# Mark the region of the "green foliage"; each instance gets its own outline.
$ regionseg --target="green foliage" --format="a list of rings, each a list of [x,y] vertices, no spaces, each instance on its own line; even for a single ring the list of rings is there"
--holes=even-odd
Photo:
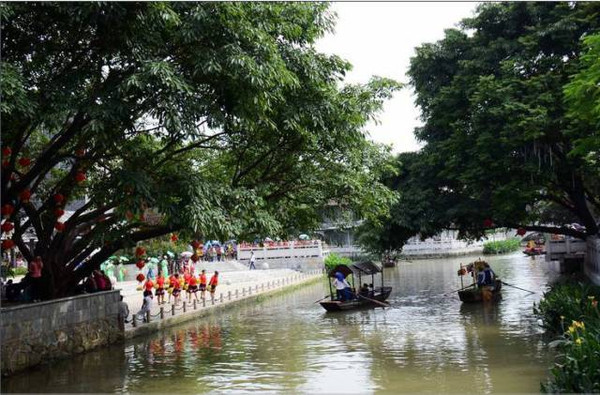
[[[491,219],[495,226],[567,234],[581,238],[599,233],[597,216],[600,211],[600,190],[598,158],[598,103],[597,96],[598,44],[596,36],[600,28],[600,4],[591,2],[504,2],[481,4],[473,18],[463,20],[459,28],[446,30],[444,39],[433,43],[427,43],[417,48],[408,73],[422,114],[423,126],[416,130],[417,137],[424,145],[419,153],[403,154],[398,157],[398,175],[394,183],[401,195],[389,219],[381,225],[367,223],[375,233],[387,233],[378,244],[379,248],[400,249],[406,238],[419,234],[424,238],[447,228],[458,229],[461,237],[478,239],[485,235],[484,220]],[[584,232],[569,231],[560,220],[566,216],[546,215],[548,211],[557,213],[557,208],[569,212],[575,221],[586,227]]]
[[[334,26],[328,3],[186,2],[115,3],[1,3],[2,21],[2,145],[12,150],[2,171],[1,204],[14,203],[15,241],[27,259],[40,254],[52,279],[56,296],[73,289],[75,283],[116,251],[176,231],[185,239],[281,236],[308,231],[318,226],[320,208],[333,201],[367,219],[385,215],[394,195],[378,181],[389,160],[389,150],[366,140],[364,128],[400,84],[378,76],[363,84],[343,84],[343,79],[351,64],[336,56],[321,54],[314,49],[315,41]],[[86,205],[69,218],[62,233],[54,232],[55,193],[63,194],[67,202],[86,197]],[[21,237],[28,226],[40,240],[31,252]],[[100,249],[83,268],[74,272],[70,267]],[[33,195],[30,203],[23,203],[17,197],[27,187]],[[17,163],[25,155],[34,162],[26,169]],[[85,172],[86,182],[75,183],[76,172]]]
[[[339,265],[348,265],[352,263],[351,259],[346,257],[342,257],[339,255],[335,253],[331,253],[324,259],[324,263],[327,270],[330,270],[334,268]]]
[[[598,307],[598,301],[600,297],[600,287],[577,283],[567,283],[554,286],[550,291],[544,294],[544,298],[538,306],[534,306],[534,312],[542,319],[544,326],[552,332],[561,334],[560,338],[551,344],[559,349],[557,361],[551,371],[552,377],[547,383],[542,384],[542,392],[594,393],[600,391],[600,313]]]
[[[516,238],[510,238],[512,239],[485,242],[483,245],[483,254],[500,254],[512,252],[516,251],[520,249],[520,239]]]

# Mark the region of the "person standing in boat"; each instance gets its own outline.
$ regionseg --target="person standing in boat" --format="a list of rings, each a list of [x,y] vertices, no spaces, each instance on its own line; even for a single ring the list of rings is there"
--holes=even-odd
[[[336,272],[335,275],[334,282],[333,280],[333,285],[336,289],[337,299],[343,301],[347,300],[349,299],[347,290],[351,287],[350,286],[341,272]]]
[[[477,277],[477,283],[480,288],[486,287],[488,290],[493,291],[495,288],[495,274],[487,262],[484,262],[483,265],[484,267],[482,271],[478,272]]]

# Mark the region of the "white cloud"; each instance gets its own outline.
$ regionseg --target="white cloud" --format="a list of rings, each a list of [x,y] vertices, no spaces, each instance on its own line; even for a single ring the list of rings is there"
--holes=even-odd
[[[436,41],[443,38],[445,29],[454,27],[463,18],[471,16],[478,3],[437,2],[433,3],[405,2],[394,3],[366,2],[332,3],[332,9],[338,16],[334,34],[329,34],[317,43],[317,49],[322,52],[336,54],[351,62],[355,68],[346,77],[347,82],[366,82],[373,75],[392,78],[404,83],[408,83],[408,78],[405,74],[409,66],[410,57],[414,56],[414,48],[424,43]],[[380,124],[371,124],[367,127],[373,140],[388,144],[393,144],[395,152],[414,151],[420,148],[413,134],[414,128],[420,125],[419,111],[414,104],[414,99],[408,87],[395,94],[394,98],[387,102],[379,118]]]

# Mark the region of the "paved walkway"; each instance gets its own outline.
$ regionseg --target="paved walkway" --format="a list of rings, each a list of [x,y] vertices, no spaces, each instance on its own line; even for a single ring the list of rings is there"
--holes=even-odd
[[[147,330],[139,331],[145,326],[152,326],[158,331],[158,326],[151,324],[169,325],[168,321],[174,320],[178,322],[182,321],[184,315],[190,315],[190,319],[206,310],[275,290],[313,280],[321,275],[321,271],[315,271],[303,273],[289,269],[273,269],[269,270],[252,270],[220,272],[219,277],[219,283],[215,295],[215,304],[211,303],[210,294],[206,291],[206,303],[202,301],[200,290],[197,294],[199,301],[197,301],[195,311],[193,302],[187,302],[187,292],[183,291],[181,295],[181,302],[175,308],[175,316],[172,315],[172,303],[166,303],[159,306],[154,296],[151,314],[151,323],[149,324],[138,321],[136,328],[131,321],[125,325],[125,332],[148,332]],[[140,310],[143,300],[142,291],[136,290],[139,284],[134,281],[126,281],[116,284],[115,288],[120,289],[125,301],[128,305],[130,313],[129,320]],[[164,319],[160,318],[160,310],[162,306]],[[186,312],[183,311],[183,301],[186,301]],[[168,301],[168,294],[165,294],[165,301]],[[208,279],[213,273],[207,273]]]

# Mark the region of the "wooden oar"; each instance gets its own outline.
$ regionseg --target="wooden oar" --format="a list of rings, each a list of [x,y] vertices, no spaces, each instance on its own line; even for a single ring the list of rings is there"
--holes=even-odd
[[[362,298],[369,301],[373,302],[380,305],[384,307],[390,307],[390,304],[386,303],[373,299],[366,297],[362,295],[358,294],[358,297]]]
[[[329,297],[330,297],[330,295],[326,295],[326,296],[314,302],[315,303],[317,303]]]
[[[473,283],[469,285],[461,288],[459,289],[444,293],[444,294],[441,295],[443,296],[448,295],[448,294],[460,291],[471,287],[475,285],[475,283]]]
[[[502,284],[513,287],[514,288],[524,291],[534,294],[536,293],[536,292],[524,289],[511,284],[507,283],[503,281],[501,281]]]

